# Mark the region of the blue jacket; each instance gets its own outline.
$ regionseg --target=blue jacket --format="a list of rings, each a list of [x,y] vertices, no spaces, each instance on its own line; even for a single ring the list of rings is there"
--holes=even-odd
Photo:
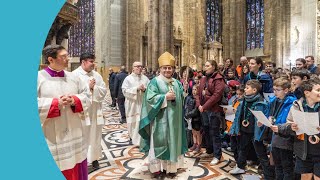
[[[260,94],[267,93],[273,93],[273,81],[270,76],[270,75],[267,74],[261,71],[259,71],[257,76],[257,80],[262,84],[262,88]],[[252,76],[252,72],[251,72],[245,76],[244,80],[244,84],[246,84],[247,81],[251,80],[253,75]]]
[[[315,74],[317,70],[318,67],[317,66],[313,64],[312,67],[310,67],[307,69],[311,72],[309,73]]]
[[[288,94],[285,98],[285,99],[281,108],[279,111],[278,117],[276,117],[275,125],[282,124],[286,123],[286,119],[290,110],[291,107],[294,101],[298,99],[292,94]],[[269,109],[271,109],[272,105],[276,100],[277,98],[274,96],[270,97],[269,98],[270,102],[269,103]]]
[[[288,94],[285,98],[282,106],[277,117],[276,118],[275,125],[279,125],[278,126],[281,130],[281,125],[286,123],[288,114],[294,101],[296,100],[296,97],[293,95],[295,94]],[[281,148],[279,149],[293,150],[293,138],[289,136],[286,136],[280,135],[277,133],[273,133],[272,140],[271,145],[272,143],[272,147]],[[271,110],[273,104],[276,100],[277,99],[274,95],[273,97],[269,97],[270,101],[269,106]]]
[[[240,135],[240,125],[242,122],[242,117],[240,117],[242,113],[244,102],[242,101],[241,101],[238,107],[236,112],[234,121],[230,129],[229,134],[232,135]],[[266,117],[268,117],[269,111],[268,104],[264,101],[257,101],[259,102],[254,102],[252,106],[253,106],[253,110],[260,111],[262,111]],[[263,139],[262,137],[264,132],[267,127],[263,126],[259,127],[257,125],[257,120],[254,116],[255,123],[254,132],[254,140],[258,141],[262,141]]]

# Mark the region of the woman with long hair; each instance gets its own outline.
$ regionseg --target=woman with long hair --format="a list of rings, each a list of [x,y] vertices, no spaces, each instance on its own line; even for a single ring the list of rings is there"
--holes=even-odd
[[[223,96],[226,85],[222,75],[218,71],[218,66],[215,60],[211,60],[206,62],[204,67],[205,71],[205,76],[201,78],[197,96],[198,100],[198,108],[201,113],[202,117],[203,130],[205,134],[206,148],[206,153],[201,155],[200,157],[214,157],[210,164],[211,165],[215,165],[219,163],[222,159],[221,141],[220,130],[221,123],[224,121],[223,114],[223,109],[219,106]]]
[[[244,84],[244,80],[245,76],[249,73],[249,65],[247,64],[243,66],[240,79],[239,80],[241,84]]]

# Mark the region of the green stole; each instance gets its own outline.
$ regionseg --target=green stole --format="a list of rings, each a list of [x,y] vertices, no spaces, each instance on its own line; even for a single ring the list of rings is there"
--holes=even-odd
[[[140,145],[140,152],[148,153],[150,149],[150,142],[151,134],[153,134],[153,138],[154,150],[156,158],[163,160],[169,160],[173,162],[177,162],[179,156],[184,154],[187,150],[186,133],[183,118],[183,88],[180,82],[174,78],[168,79],[161,75],[151,80],[144,94],[142,105],[140,125],[139,128],[139,133],[142,137]],[[174,106],[171,101],[167,101],[167,107],[160,109],[165,99],[166,94],[169,90],[169,86],[171,86],[175,93],[176,97],[176,102]]]

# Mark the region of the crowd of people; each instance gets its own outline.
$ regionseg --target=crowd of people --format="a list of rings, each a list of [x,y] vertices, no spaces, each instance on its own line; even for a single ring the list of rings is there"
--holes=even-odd
[[[128,133],[132,144],[139,147],[141,152],[148,154],[147,163],[150,171],[156,179],[164,174],[174,178],[179,169],[184,167],[183,161],[185,153],[196,155],[201,158],[212,158],[210,165],[214,166],[224,160],[222,148],[233,152],[234,162],[228,164],[233,168],[229,173],[233,175],[245,173],[247,164],[255,164],[260,168],[264,179],[320,179],[320,156],[317,152],[320,148],[319,140],[320,84],[319,75],[320,69],[315,65],[313,55],[297,59],[293,69],[282,69],[272,62],[265,62],[259,57],[249,58],[241,57],[239,65],[235,66],[232,59],[228,58],[221,65],[212,59],[204,63],[203,71],[197,71],[187,67],[180,67],[180,73],[175,72],[175,59],[170,53],[166,52],[158,58],[159,68],[158,72],[150,73],[138,62],[132,63],[132,71],[129,75],[123,65],[117,74],[110,68],[109,83],[109,88],[112,100],[111,107],[119,109],[121,117],[120,122],[127,123]],[[102,78],[94,69],[94,54],[83,53],[80,58],[81,66],[73,72],[63,71],[68,65],[68,52],[60,45],[50,45],[43,50],[43,55],[49,66],[43,70],[39,71],[38,80],[38,100],[41,123],[49,148],[58,166],[67,179],[87,179],[87,165],[91,163],[94,168],[99,168],[98,160],[101,155],[101,131],[104,124],[102,113],[102,104],[107,90]]]
[[[298,120],[293,114],[297,111],[304,112],[307,118],[311,112],[319,112],[320,98],[320,90],[319,69],[314,63],[314,56],[296,59],[296,66],[291,69],[285,69],[276,66],[275,62],[265,62],[258,57],[248,59],[244,56],[240,58],[240,64],[235,66],[232,59],[227,58],[222,65],[213,60],[208,61],[204,64],[203,71],[197,71],[187,67],[180,67],[180,74],[175,72],[174,57],[165,53],[159,59],[159,71],[151,76],[144,76],[145,68],[141,66],[138,74],[146,79],[148,77],[150,81],[143,84],[141,100],[135,102],[142,105],[130,105],[126,108],[138,107],[135,114],[142,113],[136,117],[136,123],[133,129],[128,131],[139,131],[139,135],[135,133],[134,139],[141,136],[134,144],[140,146],[141,151],[149,154],[149,170],[157,177],[164,173],[174,176],[180,166],[181,154],[188,152],[201,158],[213,158],[209,165],[218,165],[223,159],[222,148],[233,152],[235,161],[228,164],[233,168],[229,173],[233,175],[246,173],[246,165],[256,164],[265,179],[320,179],[320,156],[316,152],[319,148],[319,127],[315,127],[318,133],[312,135],[299,132]],[[264,125],[252,112],[259,111],[270,121],[271,125]],[[227,118],[225,106],[232,106],[234,113],[233,119]],[[130,84],[131,89],[141,84],[136,79],[137,85]],[[126,91],[127,85],[122,87],[122,91]],[[137,97],[130,95],[125,98]],[[184,133],[180,134],[179,127]],[[165,58],[167,63],[162,64]],[[180,113],[183,117],[181,122]],[[316,116],[319,122],[319,116]]]

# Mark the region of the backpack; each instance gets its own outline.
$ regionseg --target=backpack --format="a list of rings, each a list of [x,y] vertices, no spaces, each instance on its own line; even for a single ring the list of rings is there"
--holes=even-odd
[[[220,106],[221,105],[228,105],[228,94],[230,90],[225,80],[224,81],[225,85],[222,97],[220,101],[218,102]],[[213,84],[213,80],[214,81],[211,77],[209,80],[207,78],[206,83],[207,83],[211,80]],[[209,91],[211,90],[207,90],[210,92],[211,95],[213,93]]]

